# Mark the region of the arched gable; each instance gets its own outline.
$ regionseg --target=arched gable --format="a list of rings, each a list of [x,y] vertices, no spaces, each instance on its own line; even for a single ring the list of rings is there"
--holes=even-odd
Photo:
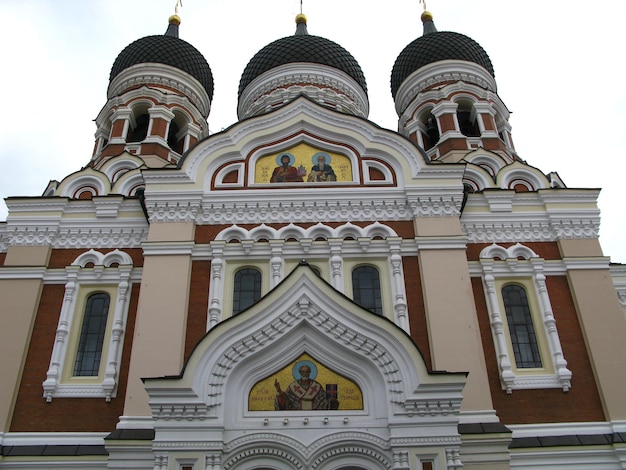
[[[278,453],[288,440],[293,440],[295,451],[288,454],[307,468],[327,468],[323,462],[336,458],[341,449],[358,448],[363,459],[379,462],[375,468],[387,468],[391,458],[389,437],[394,427],[419,435],[422,423],[436,440],[459,441],[457,428],[465,373],[429,373],[419,350],[407,334],[391,322],[359,307],[319,278],[306,263],[301,263],[289,276],[260,301],[237,316],[218,324],[199,342],[179,377],[146,379],[145,383],[155,424],[155,440],[159,440],[159,432],[167,430],[168,442],[176,441],[172,426],[181,430],[180,439],[189,440],[184,427],[218,433],[228,451],[224,458],[234,466],[248,451],[251,434],[266,443],[267,455]],[[340,409],[283,411],[279,410],[250,411],[249,395],[255,384],[290,365],[302,354],[306,354],[358,385],[363,393],[363,409],[345,410]],[[323,436],[345,443],[333,452],[318,449],[314,444]]]

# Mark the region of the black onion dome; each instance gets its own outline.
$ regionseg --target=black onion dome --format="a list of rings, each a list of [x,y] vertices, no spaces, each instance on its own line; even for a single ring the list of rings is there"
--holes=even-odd
[[[438,61],[449,60],[461,60],[476,63],[482,67],[495,78],[493,66],[487,54],[479,44],[468,36],[454,32],[431,32],[420,37],[409,44],[398,56],[392,70],[391,79],[391,89],[394,99],[400,86],[412,73],[424,66]]]
[[[110,76],[110,81],[126,69],[134,65],[145,63],[157,63],[172,66],[189,74],[198,80],[212,100],[214,88],[212,72],[204,56],[193,46],[180,38],[168,35],[155,35],[138,39],[126,47],[117,57],[111,69]]]
[[[304,62],[315,63],[328,66],[343,71],[355,80],[366,93],[367,85],[361,68],[352,55],[341,46],[323,37],[305,34],[299,34],[274,41],[263,48],[249,61],[242,75],[239,86],[239,96],[252,81],[264,73],[279,66],[291,63]]]

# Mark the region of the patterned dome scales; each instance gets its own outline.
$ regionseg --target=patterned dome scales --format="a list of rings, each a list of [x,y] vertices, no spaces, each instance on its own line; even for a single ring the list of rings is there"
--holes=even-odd
[[[297,29],[295,35],[279,39],[269,44],[262,49],[250,60],[242,74],[239,86],[239,96],[252,81],[264,73],[279,66],[292,63],[315,63],[328,66],[342,71],[354,79],[366,93],[367,87],[364,75],[361,68],[355,58],[346,50],[338,44],[325,38],[307,34],[305,15],[299,15],[303,20],[297,19]]]
[[[391,90],[394,98],[401,85],[412,73],[429,64],[445,60],[459,60],[472,62],[484,68],[491,76],[496,77],[490,58],[482,47],[470,37],[454,32],[438,32],[432,22],[432,16],[426,12],[422,17],[424,24],[424,35],[416,39],[406,46],[396,59],[391,76]]]
[[[122,50],[116,59],[111,69],[109,80],[111,81],[122,72],[131,66],[144,63],[157,63],[172,66],[187,73],[198,80],[212,100],[214,88],[212,72],[209,65],[203,55],[192,45],[178,37],[178,24],[172,21],[178,17],[174,16],[170,20],[169,26],[165,35],[156,35],[144,37],[135,41]]]

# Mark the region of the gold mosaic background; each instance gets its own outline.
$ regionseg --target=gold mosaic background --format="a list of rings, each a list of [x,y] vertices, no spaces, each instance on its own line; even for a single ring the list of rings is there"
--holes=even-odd
[[[274,184],[288,184],[292,185],[309,184],[319,184],[321,183],[307,183],[307,179],[314,164],[312,160],[313,156],[319,152],[324,152],[330,156],[330,162],[325,162],[331,166],[335,173],[336,177],[336,182],[347,182],[352,181],[352,167],[350,159],[343,155],[316,148],[306,143],[301,143],[295,146],[270,155],[264,156],[258,159],[256,164],[254,182],[261,184],[269,184],[274,169],[278,166],[276,161],[278,156],[288,152],[295,157],[295,163],[292,165],[297,168],[302,166],[306,172],[303,178],[304,182],[281,183],[271,183]],[[327,182],[322,184],[332,184],[335,182]]]
[[[291,362],[283,369],[258,382],[253,386],[249,395],[248,406],[249,411],[274,411],[274,401],[276,394],[274,382],[277,378],[283,390],[285,390],[289,384],[295,380],[292,371],[296,363],[303,360],[308,360],[316,365],[318,372],[315,380],[321,383],[325,389],[326,384],[337,384],[339,405],[339,410],[363,410],[363,398],[362,393],[358,385],[352,381],[336,373],[319,362],[306,353]]]

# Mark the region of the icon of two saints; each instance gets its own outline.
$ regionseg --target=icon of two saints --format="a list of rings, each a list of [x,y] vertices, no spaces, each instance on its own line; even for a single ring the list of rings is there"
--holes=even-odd
[[[326,182],[337,181],[336,175],[330,163],[330,155],[320,152],[313,156],[313,165],[308,176],[305,167],[301,164],[297,169],[294,165],[295,159],[291,154],[281,154],[277,160],[280,164],[274,168],[270,181],[272,183],[299,182],[304,182],[306,177],[306,182]]]

